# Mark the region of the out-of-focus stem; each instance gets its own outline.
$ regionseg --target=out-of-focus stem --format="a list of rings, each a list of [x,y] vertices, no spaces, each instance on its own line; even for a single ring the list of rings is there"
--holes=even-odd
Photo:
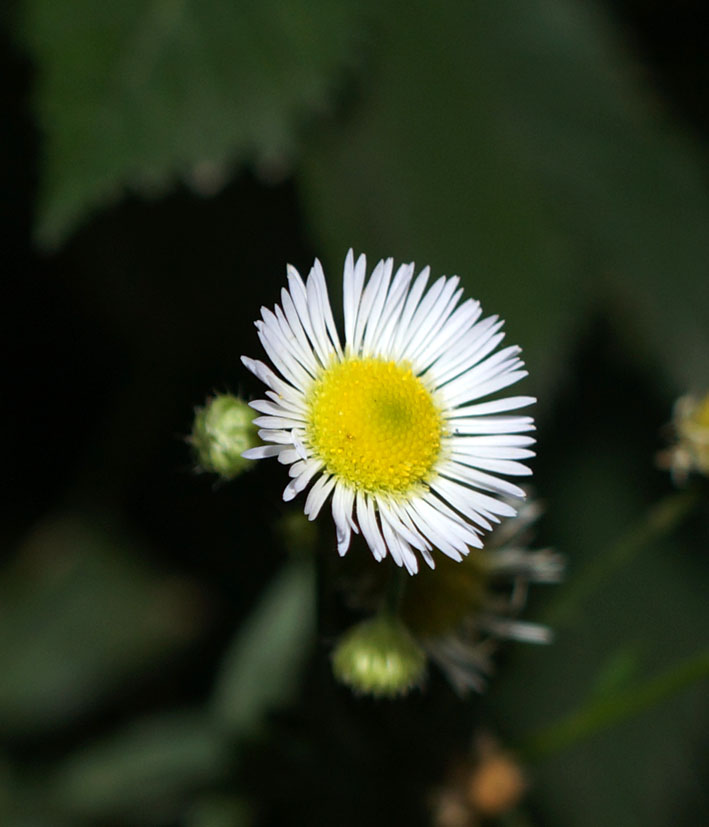
[[[526,760],[531,761],[542,759],[617,723],[629,717],[645,710],[698,680],[709,678],[709,651],[704,651],[687,659],[649,680],[638,683],[611,696],[595,699],[549,726],[525,738],[520,746],[520,752]]]
[[[624,534],[615,543],[611,543],[588,563],[576,576],[558,590],[558,596],[550,604],[542,617],[543,622],[555,629],[570,624],[586,602],[611,574],[634,559],[644,548],[671,533],[689,513],[697,500],[697,493],[693,491],[682,491],[668,496],[651,507],[644,520],[634,526]]]

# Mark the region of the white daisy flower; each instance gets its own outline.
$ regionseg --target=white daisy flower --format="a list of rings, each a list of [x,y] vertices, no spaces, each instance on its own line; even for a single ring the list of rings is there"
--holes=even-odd
[[[316,259],[305,284],[293,266],[287,266],[288,284],[273,312],[264,307],[256,324],[260,341],[280,376],[264,363],[242,356],[243,364],[268,386],[267,399],[252,401],[251,406],[264,415],[254,420],[266,445],[245,451],[246,459],[277,456],[293,477],[282,497],[288,502],[314,481],[306,499],[305,513],[312,521],[331,495],[339,555],[347,553],[352,532],[361,532],[377,561],[388,555],[412,574],[418,571],[417,551],[433,569],[433,548],[460,562],[471,547],[482,547],[481,535],[501,519],[517,512],[503,497],[525,497],[522,489],[498,475],[527,475],[531,471],[519,461],[533,456],[531,437],[523,435],[535,428],[531,416],[499,415],[534,403],[533,397],[517,396],[485,402],[478,401],[527,376],[516,345],[495,351],[504,336],[498,316],[481,319],[480,303],[469,299],[459,304],[463,292],[458,277],[441,277],[427,289],[430,273],[428,266],[414,279],[414,263],[402,265],[394,272],[393,259],[380,260],[366,284],[366,257],[362,254],[356,262],[350,249],[344,267],[344,347],[336,329],[321,263]]]

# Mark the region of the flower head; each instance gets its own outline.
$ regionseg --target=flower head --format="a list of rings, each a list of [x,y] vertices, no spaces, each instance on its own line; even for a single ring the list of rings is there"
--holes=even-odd
[[[521,396],[479,402],[527,375],[515,345],[496,350],[504,335],[497,316],[481,319],[480,303],[469,299],[462,303],[458,277],[441,277],[428,287],[429,267],[414,278],[414,264],[401,265],[394,273],[393,259],[380,261],[367,282],[365,255],[355,259],[351,250],[345,261],[343,293],[344,347],[335,326],[322,267],[316,259],[305,284],[294,267],[288,266],[288,284],[273,312],[262,307],[262,319],[256,322],[259,339],[280,376],[262,362],[242,356],[243,363],[268,386],[265,399],[249,403],[263,415],[254,420],[266,445],[244,452],[251,459],[275,456],[290,468],[291,479],[282,496],[289,501],[314,481],[305,502],[305,513],[313,520],[331,495],[339,554],[345,555],[353,532],[361,532],[377,561],[388,555],[411,573],[418,571],[417,551],[433,569],[433,547],[459,562],[472,547],[482,547],[481,534],[516,511],[503,497],[524,497],[522,489],[499,476],[531,473],[520,461],[531,456],[532,437],[522,435],[534,429],[531,416],[499,415],[534,403],[533,397]]]

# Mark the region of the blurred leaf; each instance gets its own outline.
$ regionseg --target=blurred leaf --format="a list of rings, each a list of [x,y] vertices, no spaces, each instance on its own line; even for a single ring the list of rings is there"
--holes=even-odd
[[[616,542],[606,543],[581,570],[574,573],[562,589],[558,590],[548,606],[544,616],[544,622],[556,629],[579,620],[594,596],[619,570],[635,561],[647,548],[663,538],[673,533],[696,505],[698,498],[696,491],[682,491],[674,493],[655,504],[629,529],[623,532]]]
[[[501,54],[510,17],[518,12],[504,3],[489,4],[404,2],[391,2],[377,37],[379,48],[368,83],[345,120],[311,145],[301,180],[314,231],[321,239],[333,270],[341,268],[347,246],[366,252],[373,262],[382,254],[432,267],[433,274],[460,274],[468,294],[480,299],[487,314],[498,313],[505,319],[510,342],[522,345],[537,387],[557,371],[565,350],[558,345],[568,339],[585,297],[585,283],[571,277],[570,245],[551,219],[548,201],[499,114],[506,90],[505,62]]]
[[[26,781],[3,754],[0,758],[0,823],[5,827],[65,827],[66,821],[58,817],[56,810],[49,803],[46,796],[39,797],[35,788]]]
[[[641,656],[638,648],[624,643],[620,648],[611,654],[600,668],[589,694],[591,698],[599,699],[610,696],[627,688],[633,680],[638,680],[641,662]]]
[[[498,29],[504,72],[511,82],[501,98],[502,116],[516,137],[516,148],[544,184],[545,198],[561,231],[574,241],[575,259],[571,282],[592,274],[600,289],[600,301],[613,297],[627,313],[622,321],[627,343],[637,347],[636,338],[642,340],[641,350],[650,353],[674,379],[678,387],[704,386],[709,368],[709,308],[705,287],[709,273],[709,193],[706,158],[661,106],[641,84],[637,66],[625,53],[609,20],[602,14],[602,5],[569,0],[541,0],[521,6],[506,0],[505,30]]]
[[[653,706],[692,684],[709,679],[709,651],[704,651],[677,664],[651,679],[614,692],[605,692],[592,698],[577,710],[551,724],[541,731],[532,735],[523,742],[522,751],[529,757],[536,759],[555,753]]]
[[[250,736],[261,728],[269,711],[288,702],[296,691],[306,657],[314,640],[315,626],[315,590],[314,569],[311,562],[295,561],[288,564],[270,585],[251,614],[237,633],[225,657],[215,690],[214,710],[220,721],[239,737]]]
[[[544,822],[586,827],[612,823],[630,827],[661,827],[672,822],[680,791],[686,789],[690,803],[701,794],[701,785],[690,786],[703,750],[701,740],[709,725],[706,682],[686,686],[673,696],[675,678],[683,683],[685,666],[692,663],[709,620],[706,556],[687,542],[690,536],[663,533],[662,520],[647,532],[641,549],[628,540],[642,536],[641,516],[653,521],[660,513],[669,516],[669,508],[648,509],[643,493],[635,446],[629,442],[624,424],[604,422],[586,429],[587,422],[569,424],[574,436],[571,445],[560,451],[544,492],[548,507],[545,519],[548,529],[569,560],[569,589],[577,573],[593,572],[593,591],[581,590],[583,600],[564,616],[550,647],[515,647],[508,650],[503,674],[493,683],[488,697],[509,740],[528,732],[551,732],[560,750],[534,765],[534,803],[544,814]],[[632,647],[642,654],[643,674],[658,676],[645,682],[633,676],[632,649],[623,656],[622,647]],[[561,607],[566,585],[555,586]],[[622,549],[622,565],[614,565],[618,548]],[[537,620],[531,608],[525,616]]]
[[[11,565],[0,574],[0,732],[29,735],[64,724],[92,710],[144,670],[153,668],[194,638],[204,621],[201,597],[192,586],[181,581],[161,579],[135,559],[137,548],[98,525],[90,525],[75,518],[63,517],[47,522],[28,539]]]
[[[54,776],[49,785],[49,791],[60,809],[76,817],[119,823],[162,824],[171,822],[183,813],[195,792],[217,782],[228,774],[231,761],[230,748],[223,735],[216,730],[211,719],[199,712],[174,712],[133,723],[103,740],[89,746],[70,757]]]
[[[339,268],[347,247],[432,265],[434,273],[459,272],[469,292],[482,300],[485,311],[504,316],[511,339],[523,346],[535,389],[542,394],[565,367],[571,334],[592,303],[619,298],[633,317],[625,327],[629,340],[642,331],[645,347],[683,383],[705,376],[709,362],[709,303],[703,298],[709,258],[709,200],[701,169],[689,143],[670,133],[635,91],[625,58],[595,6],[567,0],[424,3],[393,0],[382,24],[370,79],[345,119],[312,145],[301,179],[314,231],[320,236],[331,263]]]
[[[43,243],[57,243],[91,209],[128,186],[161,190],[182,176],[203,192],[214,191],[227,179],[234,164],[249,160],[280,174],[288,167],[298,141],[297,131],[307,117],[326,109],[345,67],[353,58],[363,23],[362,5],[351,0],[326,0],[314,6],[291,0],[153,0],[133,0],[107,5],[85,0],[25,0],[25,38],[38,67],[36,105],[46,145],[38,230]]]
[[[185,823],[187,827],[250,827],[254,822],[252,809],[244,799],[233,795],[216,794],[202,796],[190,810]]]

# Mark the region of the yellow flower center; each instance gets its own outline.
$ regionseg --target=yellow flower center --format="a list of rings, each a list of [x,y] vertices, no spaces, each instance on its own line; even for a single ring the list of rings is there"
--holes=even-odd
[[[308,397],[309,412],[308,437],[312,450],[325,464],[327,471],[359,490],[369,493],[403,494],[415,486],[426,481],[440,452],[443,420],[430,392],[408,366],[373,358],[343,360],[330,366],[315,383]]]

